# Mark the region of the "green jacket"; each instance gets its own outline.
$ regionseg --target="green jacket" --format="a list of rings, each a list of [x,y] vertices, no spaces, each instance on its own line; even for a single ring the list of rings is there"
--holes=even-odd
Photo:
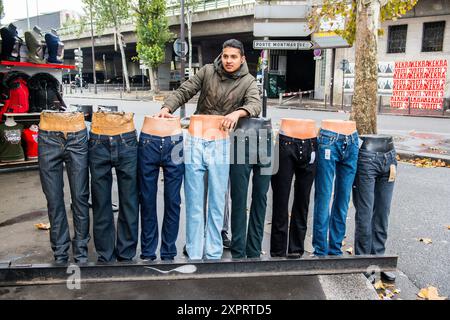
[[[247,111],[251,117],[258,117],[261,111],[261,104],[260,97],[255,78],[249,72],[247,63],[244,63],[238,71],[233,74],[228,74],[223,69],[220,56],[213,62],[215,63],[206,65],[199,70],[195,76],[185,82],[165,100],[163,107],[167,107],[173,114],[180,106],[186,103],[201,90],[201,92],[195,114],[216,115],[226,115],[236,110],[243,109]]]

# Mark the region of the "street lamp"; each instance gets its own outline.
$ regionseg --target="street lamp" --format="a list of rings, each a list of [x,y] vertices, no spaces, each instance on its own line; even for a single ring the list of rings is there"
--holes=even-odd
[[[28,0],[26,0],[26,6],[27,18],[27,22],[28,30],[32,29],[31,28],[29,13],[29,9]]]
[[[185,24],[184,17],[185,19],[184,10],[184,0],[181,0],[180,17],[181,20],[180,25],[180,37],[181,41],[185,41]],[[180,59],[180,69],[181,74],[180,85],[184,82],[185,74],[185,48],[183,44]],[[180,111],[180,115],[181,119],[185,118],[186,114],[185,105],[182,105]]]
[[[93,20],[93,9],[91,4],[90,9],[90,17],[91,33],[92,51],[92,57],[93,73],[94,91],[95,94],[97,94],[97,82],[96,75],[95,56],[95,49],[94,44],[95,46],[94,39]]]

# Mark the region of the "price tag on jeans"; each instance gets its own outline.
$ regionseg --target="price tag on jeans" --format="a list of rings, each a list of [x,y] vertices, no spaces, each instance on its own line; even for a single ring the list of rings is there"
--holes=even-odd
[[[311,159],[309,164],[314,164],[316,157],[316,152],[313,151],[311,154]]]
[[[396,175],[397,175],[396,171],[396,167],[393,163],[390,167],[390,173],[388,182],[394,182],[396,179]]]
[[[330,149],[326,149],[325,152],[325,160],[331,160],[331,151]]]
[[[362,146],[364,142],[365,141],[360,138],[358,138],[359,142],[359,148],[360,150]]]

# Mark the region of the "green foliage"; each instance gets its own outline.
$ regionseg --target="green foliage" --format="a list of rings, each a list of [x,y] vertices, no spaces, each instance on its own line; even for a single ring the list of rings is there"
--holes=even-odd
[[[129,0],[82,0],[84,4],[89,17],[91,8],[93,13],[93,19],[95,23],[97,31],[101,33],[105,28],[110,27],[120,28],[124,21],[126,21],[130,16],[131,6]]]
[[[175,36],[169,31],[168,20],[166,16],[166,0],[138,0],[134,9],[137,20],[137,25],[136,29],[137,33],[137,50],[139,58],[147,65],[155,68],[165,61],[165,44]]]
[[[334,30],[337,34],[341,36],[351,45],[354,43],[356,35],[356,14],[357,2],[362,0],[352,0],[351,5],[345,0],[324,0],[322,7],[314,7],[309,17],[309,25],[311,29],[316,30],[319,28],[321,21],[331,21],[341,17],[345,17],[345,26],[344,30]],[[388,0],[386,4],[381,9],[380,15],[381,21],[391,20],[395,21],[400,17],[404,15],[417,4],[418,0]],[[383,32],[379,31],[379,35]]]
[[[0,0],[0,20],[3,19],[4,15],[5,15],[4,8],[3,0]]]

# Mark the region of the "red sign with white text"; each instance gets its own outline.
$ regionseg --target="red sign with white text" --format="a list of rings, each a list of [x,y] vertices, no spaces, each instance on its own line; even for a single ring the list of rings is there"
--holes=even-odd
[[[443,108],[445,84],[448,64],[447,60],[426,60],[424,61],[414,61],[396,62],[395,65],[393,90],[393,94],[391,98],[391,108],[407,109],[408,105],[413,109],[420,109],[437,110]]]

